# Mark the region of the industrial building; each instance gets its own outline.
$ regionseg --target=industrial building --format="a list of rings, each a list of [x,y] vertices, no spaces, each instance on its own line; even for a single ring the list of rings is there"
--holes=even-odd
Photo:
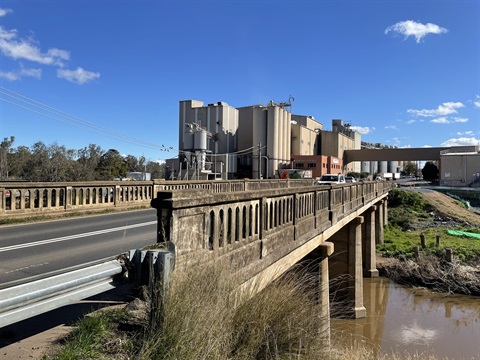
[[[477,145],[474,151],[463,151],[461,152],[453,150],[448,150],[441,152],[440,156],[439,183],[441,186],[464,187],[480,187],[480,155],[478,147]]]
[[[359,163],[351,163],[345,170],[342,159],[344,150],[359,149],[361,144],[360,134],[338,119],[332,121],[332,131],[324,131],[321,123],[315,120],[313,116],[292,115],[290,102],[275,103],[271,101],[266,105],[254,105],[235,108],[224,102],[219,102],[206,105],[201,101],[193,100],[184,100],[179,103],[179,157],[167,160],[169,179],[203,179],[258,178],[272,178],[278,176],[278,171],[286,169],[311,170],[312,177],[318,177],[325,173],[344,173],[361,169]]]
[[[291,147],[291,114],[287,108],[288,104],[284,103],[277,104],[272,101],[267,106],[257,105],[238,108],[239,112],[238,145],[240,149],[248,151],[243,154],[239,155],[239,167],[238,169],[239,177],[254,178],[267,178],[274,177],[278,169],[288,167],[290,163]]]
[[[237,162],[236,153],[238,149],[237,144],[237,134],[239,122],[239,111],[225,102],[218,102],[205,106],[202,101],[192,100],[179,101],[179,159],[170,159],[166,161],[173,178],[178,179],[226,179],[235,177],[237,172]]]

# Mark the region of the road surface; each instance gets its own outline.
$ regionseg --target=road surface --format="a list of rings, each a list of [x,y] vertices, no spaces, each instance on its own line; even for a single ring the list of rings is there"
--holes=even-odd
[[[4,287],[7,282],[18,281],[86,263],[115,256],[132,249],[141,248],[156,242],[156,230],[157,218],[155,209],[149,209],[104,215],[91,216],[65,220],[59,220],[37,223],[0,227],[0,287]]]

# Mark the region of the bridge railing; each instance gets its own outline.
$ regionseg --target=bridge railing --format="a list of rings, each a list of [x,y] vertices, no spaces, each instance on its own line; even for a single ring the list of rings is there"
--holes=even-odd
[[[0,217],[18,217],[63,212],[79,211],[148,205],[158,192],[199,190],[202,194],[222,194],[252,191],[266,191],[288,189],[298,189],[313,186],[314,180],[310,179],[288,179],[284,180],[272,179],[260,180],[244,179],[240,180],[192,181],[171,181],[157,180],[149,181],[67,182],[63,183],[33,182],[0,182]],[[369,183],[355,183],[358,185],[349,185],[347,190],[335,190],[333,198],[333,205],[344,206],[344,197],[348,199],[352,198],[353,204],[347,203],[347,207],[354,207],[360,196],[374,198],[375,189],[389,183],[383,182],[371,182]],[[357,190],[349,188],[351,187],[358,188]],[[344,191],[348,192],[345,196]]]
[[[153,197],[154,191],[153,182],[137,181],[128,181],[122,182],[113,181],[109,182],[83,182],[53,183],[13,182],[0,183],[0,217],[19,216],[27,216],[60,212],[77,211],[142,205],[149,204]]]
[[[34,182],[0,182],[0,217],[18,217],[61,212],[79,211],[148,205],[158,191],[197,190],[207,193],[225,193],[255,190],[309,186],[313,184],[313,180],[306,179],[298,180],[257,180],[243,179],[244,180],[212,181],[168,181],[160,180],[148,181],[66,182],[62,183]]]
[[[341,185],[315,186],[312,181],[308,187],[303,183],[274,180],[263,189],[263,182],[245,181],[244,185],[262,188],[257,191],[237,191],[217,193],[211,188],[207,191],[196,191],[195,187],[180,190],[159,191],[152,205],[158,209],[158,242],[172,242],[176,247],[177,265],[180,267],[213,260],[220,256],[229,256],[233,262],[239,262],[239,266],[267,257],[275,256],[272,250],[284,247],[291,250],[298,246],[311,235],[320,233],[361,207],[385,196],[391,188],[390,182],[364,182]]]

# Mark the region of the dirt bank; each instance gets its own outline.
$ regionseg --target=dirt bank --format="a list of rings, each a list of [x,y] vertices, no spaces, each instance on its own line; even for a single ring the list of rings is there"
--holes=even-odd
[[[441,222],[445,222],[454,221],[460,224],[466,224],[473,226],[480,226],[480,214],[478,213],[478,209],[468,209],[456,200],[447,195],[434,190],[418,188],[402,188],[401,190],[411,191],[419,194],[428,202],[436,208],[436,211],[440,218],[438,220]]]

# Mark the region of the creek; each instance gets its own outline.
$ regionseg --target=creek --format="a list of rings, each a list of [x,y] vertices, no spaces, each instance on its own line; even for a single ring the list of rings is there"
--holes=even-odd
[[[380,277],[372,279],[364,278],[364,304],[367,310],[367,317],[363,319],[349,320],[332,318],[331,324],[332,334],[332,339],[339,340],[343,343],[349,339],[355,339],[372,348],[375,354],[396,352],[401,355],[407,352],[411,354],[424,354],[433,355],[437,358],[462,359],[480,359],[480,297],[435,293],[422,289],[409,288],[396,284],[388,279]]]

